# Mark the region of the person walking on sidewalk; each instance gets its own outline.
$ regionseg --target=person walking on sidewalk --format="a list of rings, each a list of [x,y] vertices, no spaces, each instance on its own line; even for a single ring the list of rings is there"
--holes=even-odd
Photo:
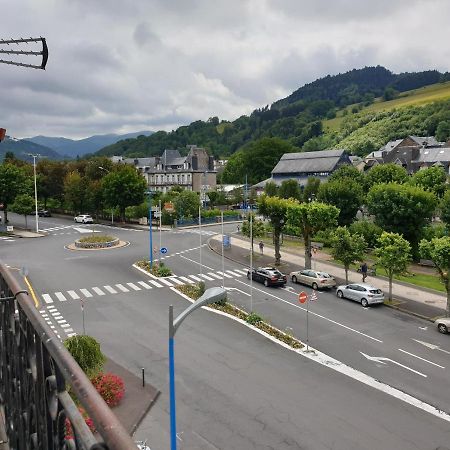
[[[260,241],[259,246],[261,256],[262,255],[264,250],[264,245],[263,241]]]
[[[366,262],[364,262],[361,267],[362,279],[363,282],[365,282],[367,275],[368,270],[368,266],[367,266]]]

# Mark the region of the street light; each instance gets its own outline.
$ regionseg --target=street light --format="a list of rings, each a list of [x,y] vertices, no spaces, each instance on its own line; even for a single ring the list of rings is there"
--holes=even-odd
[[[34,185],[35,205],[35,215],[36,229],[36,233],[40,232],[39,231],[38,218],[38,210],[37,195],[37,191],[36,170],[36,158],[40,157],[42,155],[38,154],[34,155],[35,154],[28,154],[29,157],[30,155],[33,159],[34,180]]]
[[[149,253],[150,269],[152,269],[153,265],[153,256],[152,235],[152,216],[151,212],[152,206],[152,191],[149,190],[144,193],[149,196],[149,247]]]
[[[203,295],[192,304],[185,310],[174,320],[173,317],[173,305],[169,305],[169,365],[170,409],[170,418],[171,450],[176,450],[177,446],[176,423],[176,410],[175,387],[175,376],[174,353],[174,337],[177,330],[186,317],[195,310],[207,304],[223,301],[226,299],[226,290],[219,287],[214,287],[206,290]]]

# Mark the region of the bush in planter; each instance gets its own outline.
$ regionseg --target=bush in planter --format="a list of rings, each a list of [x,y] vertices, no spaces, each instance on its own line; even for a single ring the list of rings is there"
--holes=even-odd
[[[161,277],[171,276],[172,272],[170,268],[166,266],[163,262],[159,262],[161,263],[154,263],[152,269],[151,268],[151,273],[156,276]]]
[[[64,345],[71,354],[78,364],[88,377],[94,376],[101,371],[106,359],[100,349],[100,345],[93,337],[85,335],[77,335],[69,338],[64,341]]]
[[[260,316],[253,312],[249,314],[248,315],[245,320],[246,320],[246,322],[252,325],[255,325],[263,321],[263,320]]]
[[[100,373],[91,379],[91,381],[94,386],[99,394],[100,394],[107,404],[111,407],[115,406],[119,404],[123,397],[125,392],[124,384],[123,379],[118,376],[114,374],[110,373]]]

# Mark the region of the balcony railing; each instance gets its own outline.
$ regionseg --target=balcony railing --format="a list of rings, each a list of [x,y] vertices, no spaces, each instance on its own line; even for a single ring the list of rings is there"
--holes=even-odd
[[[5,265],[0,264],[0,407],[5,421],[4,425],[10,450],[70,450],[74,449],[93,450],[136,450],[136,445],[67,350],[42,318],[27,291],[22,288],[19,283]],[[67,385],[93,421],[100,438],[94,437],[67,390]],[[66,432],[67,422],[71,423],[73,438],[68,437]]]

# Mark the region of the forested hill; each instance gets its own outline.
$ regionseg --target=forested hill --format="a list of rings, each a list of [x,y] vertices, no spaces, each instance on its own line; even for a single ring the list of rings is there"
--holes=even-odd
[[[450,80],[450,73],[443,74],[433,70],[425,72],[394,74],[381,66],[353,70],[346,73],[319,79],[302,87],[289,96],[268,106],[255,110],[248,116],[242,116],[233,122],[221,121],[216,116],[204,121],[199,120],[170,132],[159,131],[148,137],[140,136],[135,139],[127,139],[101,149],[97,154],[110,156],[115,155],[123,155],[128,157],[153,156],[161,154],[164,149],[185,149],[187,144],[195,144],[206,148],[217,157],[226,157],[234,153],[245,145],[265,137],[275,137],[285,140],[297,148],[301,148],[323,135],[323,120],[335,118],[337,111],[349,105],[358,104],[360,108],[370,105],[376,97],[384,96],[386,100],[392,99],[401,92]]]

